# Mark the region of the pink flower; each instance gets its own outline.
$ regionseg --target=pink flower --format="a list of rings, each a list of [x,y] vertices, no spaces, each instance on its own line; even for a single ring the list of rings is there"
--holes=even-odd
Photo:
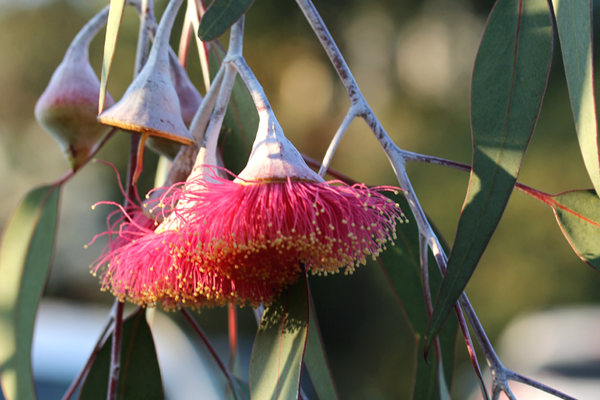
[[[233,181],[220,176],[224,169],[213,166],[214,159],[206,159],[206,149],[201,150],[193,172],[184,184],[174,185],[166,189],[152,211],[162,210],[152,222],[159,225],[155,230],[150,229],[147,221],[141,221],[123,211],[126,221],[108,231],[119,233],[117,239],[93,267],[94,272],[102,271],[102,286],[119,298],[145,305],[161,304],[165,308],[177,307],[179,303],[195,306],[220,305],[230,302],[255,306],[272,302],[283,289],[298,279],[303,270],[324,275],[341,271],[350,273],[361,264],[365,264],[368,256],[376,257],[395,236],[396,224],[405,219],[398,205],[382,193],[399,189],[387,186],[371,188],[361,184],[347,185],[339,181],[325,181],[305,164],[298,152],[285,137],[279,125],[272,115],[263,113],[253,150],[245,169]]]
[[[297,279],[303,267],[316,274],[328,274],[342,270],[350,273],[358,266],[365,263],[368,256],[376,257],[384,248],[386,242],[395,240],[395,223],[404,217],[396,204],[380,192],[395,191],[392,187],[369,188],[364,185],[349,186],[339,181],[321,182],[297,180],[243,181],[238,177],[234,182],[214,175],[209,179],[201,178],[191,181],[176,195],[189,206],[174,211],[181,222],[175,231],[170,246],[181,258],[179,265],[186,274],[199,268],[212,276],[219,276],[228,282],[222,287],[205,287],[203,293],[210,297],[221,297],[225,300],[255,305],[272,301],[281,290]]]
[[[173,214],[155,231],[161,235],[170,232],[167,243],[177,258],[175,265],[181,276],[193,280],[203,296],[220,304],[227,301],[254,305],[271,302],[284,288],[296,280],[303,269],[323,275],[340,271],[350,273],[358,266],[365,263],[368,256],[376,257],[395,236],[396,223],[405,219],[398,205],[381,192],[399,190],[388,186],[372,188],[359,184],[350,186],[338,181],[326,182],[306,165],[298,152],[284,136],[280,126],[271,114],[263,114],[251,156],[245,169],[232,181],[218,176],[221,169],[208,165],[197,166],[205,172],[189,178],[185,185],[164,197],[162,202],[174,208]],[[200,282],[206,274],[211,277],[210,285]]]

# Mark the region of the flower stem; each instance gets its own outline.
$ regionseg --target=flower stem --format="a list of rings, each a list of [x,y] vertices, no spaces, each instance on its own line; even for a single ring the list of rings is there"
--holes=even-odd
[[[230,61],[237,57],[241,57],[243,45],[244,16],[242,16],[231,28],[229,44],[228,50],[215,79],[197,114],[197,118],[192,122],[195,139],[200,136],[198,132],[203,131],[202,127],[205,123],[206,116],[210,117],[201,145],[205,147],[209,155],[216,152],[216,148],[219,135],[231,95],[236,74],[236,70]],[[217,93],[218,88],[218,95],[216,98],[212,114],[208,111],[213,100],[213,96]],[[221,79],[220,74],[223,74],[222,83],[217,81]],[[216,166],[216,153],[215,158],[213,162]],[[197,122],[198,127],[195,126]]]
[[[351,106],[348,111],[341,124],[336,132],[334,137],[330,143],[320,167],[318,173],[322,178],[329,167],[334,154],[343,136],[351,123],[357,115],[356,113],[357,109]]]
[[[123,313],[124,304],[117,299],[115,299],[116,305],[114,319],[114,330],[112,338],[112,343],[111,360],[109,374],[109,378],[107,396],[107,400],[116,400],[117,394],[117,387],[119,378],[120,368],[121,342],[122,337]]]
[[[59,186],[63,184],[69,180],[84,166],[93,159],[93,158],[112,136],[117,132],[118,128],[113,128],[93,147],[88,156],[79,166],[76,170],[71,169],[60,178],[52,184],[55,186]]]
[[[141,0],[141,3],[139,13],[140,22],[136,52],[135,67],[134,74],[138,75],[148,59],[148,50],[150,42],[150,38],[154,35],[155,25],[156,25],[154,13],[154,0]]]
[[[235,379],[233,375],[226,366],[221,359],[217,353],[214,347],[200,326],[187,309],[182,307],[180,311],[186,319],[192,326],[194,330],[198,335],[217,364],[228,381],[232,391],[236,393],[235,387],[236,389]]]
[[[87,375],[100,350],[107,338],[115,318],[111,315],[108,320],[93,349],[85,365],[71,384],[63,396],[61,400],[70,400],[77,388]]]

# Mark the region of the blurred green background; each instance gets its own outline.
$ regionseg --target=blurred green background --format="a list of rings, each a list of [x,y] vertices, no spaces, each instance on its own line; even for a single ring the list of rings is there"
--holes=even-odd
[[[368,101],[395,142],[405,149],[469,163],[472,156],[469,120],[469,80],[477,47],[492,1],[470,0],[374,1],[332,0],[315,2],[343,52]],[[30,187],[59,178],[69,166],[58,147],[33,119],[33,107],[75,33],[106,1],[0,1],[0,174],[2,185],[0,227],[4,225],[19,200]],[[549,207],[516,191],[500,224],[466,290],[493,340],[515,316],[557,305],[600,302],[600,276],[577,258],[562,236]],[[246,19],[245,56],[266,90],[285,132],[301,151],[320,160],[350,103],[325,55],[293,1],[256,0]],[[379,270],[364,268],[349,277],[342,276],[313,279],[313,289],[332,366],[343,398],[393,399],[407,397],[413,353],[410,332]],[[103,199],[121,200],[113,172],[102,164],[89,164],[68,183],[63,192],[57,244],[46,295],[82,302],[111,303],[111,295],[98,291],[98,281],[90,276],[88,267],[102,249],[101,244],[84,251],[83,245],[104,227],[107,208],[90,211],[90,205]],[[549,193],[591,187],[579,154],[562,68],[557,37],[551,76],[540,119],[523,165],[520,181]],[[425,210],[451,244],[469,178],[467,173],[438,166],[409,164],[408,173]],[[381,149],[362,121],[355,121],[342,142],[331,166],[368,184],[394,184],[394,175]],[[138,25],[134,10],[127,10],[108,89],[117,100],[131,81]],[[98,155],[124,170],[129,136],[119,132]],[[225,334],[226,312],[220,309],[203,312],[200,318],[214,337]],[[91,45],[91,63],[99,71],[103,38],[101,34]],[[247,308],[241,312],[243,335],[251,338],[256,327]],[[190,52],[190,76],[201,87],[197,57]],[[466,353],[459,337],[457,351],[460,366],[465,364]],[[142,186],[149,189],[152,179],[150,171],[143,175]],[[158,158],[147,151],[146,166],[151,167]],[[177,29],[171,37],[176,44],[180,33]],[[157,1],[158,15],[166,2]]]

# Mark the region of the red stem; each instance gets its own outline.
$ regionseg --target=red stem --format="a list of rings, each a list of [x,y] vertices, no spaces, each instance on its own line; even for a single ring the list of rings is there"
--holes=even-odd
[[[237,309],[235,304],[229,302],[228,307],[228,323],[229,345],[230,349],[229,360],[228,365],[230,370],[234,370],[237,354],[237,344],[238,340],[237,333],[238,335],[237,318]]]
[[[470,165],[437,157],[419,154],[418,156],[414,156],[411,160],[433,164],[446,166],[468,172],[472,169]],[[552,195],[538,190],[524,184],[517,182],[515,184],[515,188],[528,195],[539,200],[552,207],[558,204],[552,199]],[[330,168],[327,171],[328,174],[347,183],[352,184],[357,183],[354,180],[334,169]],[[306,155],[303,155],[304,160],[310,167],[319,168],[321,164],[320,162]]]
[[[53,183],[54,186],[59,186],[65,183],[71,178],[92,159],[104,145],[114,134],[117,130],[117,128],[112,128],[93,148],[88,156],[76,170],[72,169],[66,172],[63,176]]]
[[[457,316],[460,328],[462,332],[469,355],[470,358],[481,389],[482,395],[484,396],[485,400],[489,400],[489,396],[486,389],[482,374],[477,357],[476,351],[463,313],[461,308],[457,304],[454,308]]]
[[[188,310],[182,307],[180,311],[186,319],[192,326],[194,330],[198,335],[203,342],[213,358],[225,376],[229,383],[233,392],[236,393],[235,388],[236,386],[234,381],[234,377],[225,365],[217,353],[212,344],[209,340],[205,333],[193,317]]]
[[[111,315],[104,329],[98,339],[86,363],[75,379],[71,384],[63,396],[61,400],[68,400],[71,398],[81,382],[82,382],[87,375],[90,369],[106,339],[114,319]]]

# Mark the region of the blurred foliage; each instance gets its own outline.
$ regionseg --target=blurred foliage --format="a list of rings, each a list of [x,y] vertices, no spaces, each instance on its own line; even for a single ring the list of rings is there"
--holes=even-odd
[[[369,2],[339,0],[315,1],[371,105],[396,143],[403,148],[470,163],[469,77],[482,28],[493,0],[454,1],[451,8],[442,0],[402,1],[381,0]],[[67,170],[67,164],[57,145],[33,120],[33,108],[73,36],[91,15],[107,2],[47,1],[31,7],[0,1],[0,175],[4,189],[0,202],[0,227],[26,191],[36,184],[55,180]],[[466,290],[493,340],[517,314],[562,304],[600,301],[599,275],[575,256],[556,225],[551,210],[536,200],[515,192],[495,234]],[[249,11],[246,25],[245,56],[264,87],[287,134],[302,152],[316,158],[322,157],[349,104],[345,94],[328,60],[293,1],[257,0]],[[394,301],[380,270],[362,268],[352,275],[310,279],[325,341],[341,398],[397,399],[410,388],[410,373],[400,370],[412,356],[412,335],[403,317],[391,305]],[[101,250],[102,243],[83,251],[83,244],[103,227],[109,208],[101,207],[92,213],[89,206],[99,200],[121,200],[114,173],[106,166],[91,163],[65,186],[55,259],[46,295],[75,298],[79,300],[111,302],[111,296],[98,290],[98,281],[89,275],[88,266]],[[550,82],[538,125],[524,162],[519,180],[549,193],[591,186],[581,161],[568,100],[557,39]],[[448,240],[452,241],[467,185],[468,174],[433,165],[410,165],[407,169],[424,208]],[[372,184],[394,184],[394,175],[376,141],[361,121],[354,122],[340,146],[332,166],[357,179]],[[108,88],[115,99],[120,98],[132,76],[138,25],[133,10],[127,9]],[[98,155],[124,171],[129,135],[119,132]],[[200,318],[210,335],[226,331],[223,309],[205,310]],[[98,72],[101,59],[102,37],[92,42],[91,63]],[[189,60],[190,77],[200,87],[199,61],[192,50]],[[242,337],[254,337],[256,326],[248,315],[242,321]],[[148,170],[142,176],[142,188],[149,188],[153,178]],[[151,168],[157,158],[148,150],[145,165]],[[459,341],[458,358],[466,359],[465,349]],[[364,322],[357,326],[352,316],[360,314]],[[157,2],[157,15],[164,7],[164,1]],[[175,44],[179,37],[177,29],[172,36]]]

